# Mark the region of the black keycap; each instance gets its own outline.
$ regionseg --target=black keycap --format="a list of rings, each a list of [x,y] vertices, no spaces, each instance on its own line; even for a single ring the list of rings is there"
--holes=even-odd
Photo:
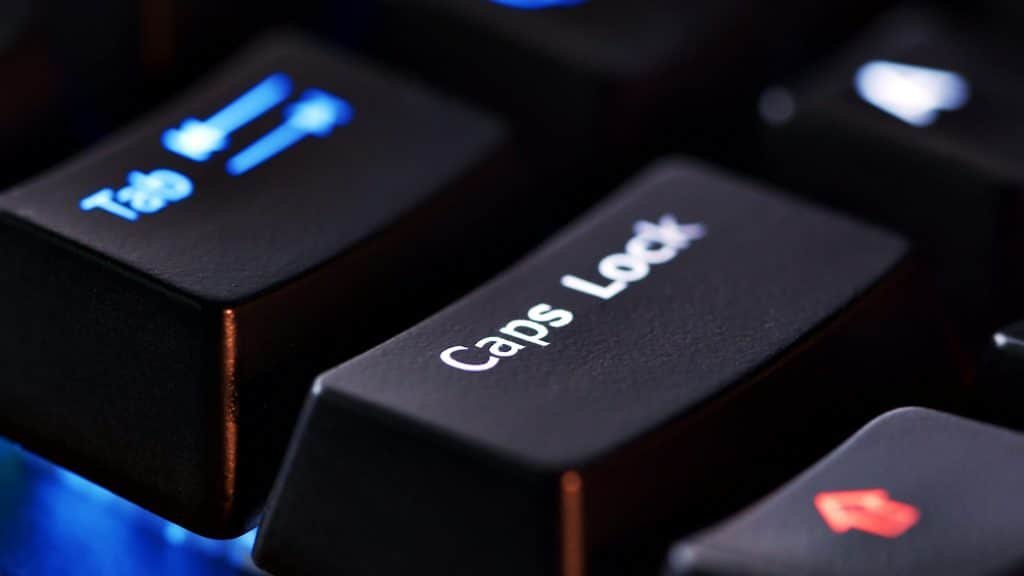
[[[872,574],[901,575],[1019,575],[1024,567],[1024,499],[1020,498],[1021,480],[1024,475],[1024,436],[985,424],[922,408],[904,408],[879,417],[811,469],[749,509],[719,525],[673,547],[668,558],[666,576],[848,576]]]
[[[785,0],[768,4],[747,0],[484,0],[375,0],[369,44],[377,54],[513,118],[518,135],[527,143],[534,169],[544,172],[546,183],[584,180],[588,182],[616,182],[668,146],[712,153],[718,158],[738,156],[752,138],[756,92],[768,70],[776,71],[798,56],[796,48],[811,50],[871,13],[878,1],[829,3],[826,11],[819,2]],[[565,170],[567,162],[580,169]],[[595,186],[585,186],[582,190],[601,190]]]
[[[993,55],[980,36],[972,35],[938,11],[904,8],[891,13],[820,70],[784,88],[774,88],[763,94],[761,107],[769,128],[764,148],[779,178],[793,189],[906,233],[919,243],[931,259],[954,323],[968,334],[967,350],[975,353],[995,327],[992,321],[1017,312],[1021,282],[1016,263],[1023,252],[1020,232],[1024,140],[1016,127],[1024,121],[1020,100],[1024,95],[1024,80]]]
[[[299,39],[278,38],[257,45],[179,101],[69,163],[4,195],[0,201],[0,257],[5,269],[0,308],[4,384],[0,389],[0,432],[194,530],[213,535],[236,535],[252,524],[269,488],[309,383],[317,373],[403,329],[484,278],[516,243],[520,198],[529,198],[525,187],[506,194],[505,129],[493,119],[343,54],[332,54]],[[483,242],[486,233],[501,234],[501,241]]]
[[[755,185],[685,161],[665,161],[630,183],[615,197],[496,280],[409,331],[319,377],[264,519],[257,547],[257,561],[273,573],[582,575],[597,551],[617,550],[622,537],[652,529],[668,517],[697,519],[761,493],[826,450],[826,438],[837,442],[873,413],[870,408],[918,393],[916,369],[906,361],[931,347],[915,312],[917,298],[902,241],[888,234],[764,191]]]

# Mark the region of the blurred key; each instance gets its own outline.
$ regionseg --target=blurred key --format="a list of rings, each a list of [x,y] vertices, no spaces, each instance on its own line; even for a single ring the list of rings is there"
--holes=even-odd
[[[602,569],[615,574],[606,558],[669,521],[698,522],[758,495],[823,452],[881,406],[946,390],[940,380],[918,387],[944,358],[925,325],[903,242],[889,234],[791,200],[746,181],[687,161],[663,161],[623,187],[617,195],[494,281],[412,329],[318,378],[258,535],[257,562],[273,573],[579,575]],[[937,351],[927,366],[911,360]]]
[[[1024,475],[1024,435],[931,410],[910,408],[894,411],[876,419],[814,467],[751,508],[725,522],[672,548],[665,576],[859,576],[867,574],[957,576],[967,575],[1008,576],[1024,572],[1024,501],[1020,497],[1021,479]]]
[[[969,348],[975,350],[995,327],[992,320],[1018,313],[1020,298],[1013,297],[1022,286],[1018,266],[1008,266],[1024,254],[1020,223],[1024,220],[1020,199],[1024,142],[1017,127],[1024,121],[1024,111],[1019,104],[1024,94],[1024,79],[1002,65],[984,43],[982,35],[973,35],[939,11],[905,8],[893,12],[818,71],[786,87],[772,88],[762,96],[762,114],[769,128],[764,148],[778,177],[789,186],[816,199],[901,230],[920,243],[931,260],[952,315],[970,337]]]
[[[60,167],[0,197],[0,251],[5,281],[0,290],[0,349],[5,350],[0,398],[0,432],[193,530],[219,536],[238,534],[252,524],[266,495],[309,382],[320,371],[408,326],[482,279],[510,255],[530,188],[520,187],[508,163],[504,128],[490,117],[346,55],[331,53],[300,39],[279,38],[258,44],[177,102]],[[498,244],[479,241],[492,231],[503,236]]]
[[[807,51],[853,26],[879,2],[831,2],[824,11],[818,1],[790,0],[768,3],[745,0],[422,0],[376,0],[372,44],[382,56],[516,120],[515,128],[532,153],[532,166],[543,173],[546,181],[597,182],[581,189],[597,191],[627,175],[670,146],[702,151],[724,160],[734,159],[752,138],[754,90],[768,70],[787,69],[800,50]]]

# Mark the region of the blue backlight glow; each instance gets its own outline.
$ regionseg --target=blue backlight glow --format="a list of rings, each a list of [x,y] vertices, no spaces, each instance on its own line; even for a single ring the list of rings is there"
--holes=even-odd
[[[136,221],[141,214],[152,214],[164,209],[171,203],[178,202],[190,196],[194,189],[192,181],[184,175],[172,170],[158,169],[148,173],[133,171],[127,175],[128,184],[115,192],[110,188],[104,188],[82,199],[79,204],[81,210],[90,211],[98,209],[129,221]]]
[[[227,149],[233,132],[259,118],[291,97],[293,86],[291,78],[283,73],[275,73],[261,81],[206,120],[186,118],[180,127],[167,130],[160,137],[164,149],[198,162],[205,162],[215,153]],[[229,158],[226,164],[227,173],[236,176],[244,174],[290,148],[309,136],[326,137],[337,127],[349,124],[354,116],[354,109],[347,101],[320,89],[311,88],[302,92],[298,98],[283,108],[283,122]],[[127,175],[128,184],[120,189],[104,188],[94,192],[79,201],[81,211],[100,211],[131,222],[139,220],[142,215],[153,214],[192,195],[195,187],[189,177],[175,170],[159,169],[148,173],[133,170]]]
[[[199,162],[207,161],[211,155],[224,149],[228,146],[230,134],[261,116],[287,99],[293,89],[291,79],[283,73],[276,73],[265,79],[205,121],[189,118],[182,123],[181,127],[167,130],[162,137],[163,144],[167,150]]]
[[[537,10],[555,7],[569,7],[584,4],[589,0],[491,0],[492,3],[523,10]]]
[[[233,175],[241,175],[267,161],[310,135],[325,137],[331,133],[336,126],[344,126],[352,121],[354,112],[349,102],[321,90],[311,89],[304,92],[299,100],[285,107],[285,122],[247,147],[228,160],[227,171]]]
[[[203,538],[146,511],[83,478],[50,463],[0,438],[0,574],[50,576],[82,574],[167,576],[185,574],[197,576],[254,576],[262,573],[251,564],[250,556],[255,537],[255,530],[235,540],[220,541]]]

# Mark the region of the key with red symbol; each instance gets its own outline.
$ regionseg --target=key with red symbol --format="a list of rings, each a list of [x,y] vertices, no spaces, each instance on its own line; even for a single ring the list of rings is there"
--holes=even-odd
[[[772,576],[813,575],[850,576],[868,574],[905,575],[1021,574],[1024,564],[1024,499],[1019,498],[1024,474],[1024,435],[923,408],[904,408],[879,417],[818,464],[758,504],[723,523],[674,546],[669,554],[665,576]]]

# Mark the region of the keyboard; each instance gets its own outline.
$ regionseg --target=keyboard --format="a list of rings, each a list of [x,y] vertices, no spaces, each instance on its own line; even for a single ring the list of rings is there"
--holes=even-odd
[[[1024,77],[1018,33],[1024,13],[1014,2],[745,0],[296,0],[290,4],[107,0],[82,5],[11,0],[0,11],[0,256],[0,576],[153,574],[246,575],[698,576],[1011,575],[1024,573],[1024,395],[1024,272],[1024,156],[1019,152]]]

